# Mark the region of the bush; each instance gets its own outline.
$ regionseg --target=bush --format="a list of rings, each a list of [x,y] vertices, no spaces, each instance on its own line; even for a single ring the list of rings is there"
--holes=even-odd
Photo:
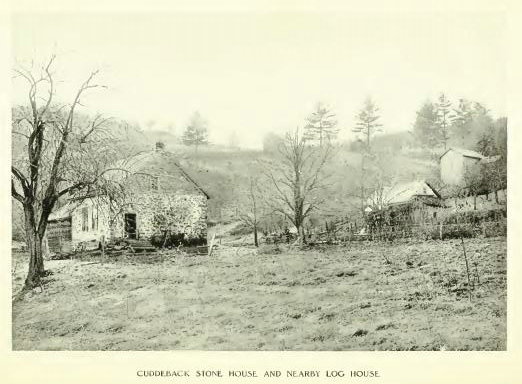
[[[483,233],[485,237],[489,237],[506,236],[507,234],[507,223],[505,222],[494,222],[492,223],[484,223]]]
[[[166,234],[156,234],[150,237],[150,241],[153,246],[161,248],[163,247],[168,248],[176,247],[181,246],[195,246],[206,245],[207,241],[206,238],[198,237],[200,238],[186,238],[184,234],[178,233],[168,233]]]
[[[493,210],[470,211],[458,212],[454,213],[450,215],[444,219],[444,224],[458,224],[462,223],[479,224],[483,222],[499,221],[507,217],[505,209],[495,209]]]
[[[448,239],[452,239],[467,238],[475,237],[475,232],[472,225],[468,224],[449,224],[447,225],[443,225],[442,230],[442,240]],[[428,239],[441,239],[441,234],[440,227],[436,226],[430,226],[425,229],[425,234]]]

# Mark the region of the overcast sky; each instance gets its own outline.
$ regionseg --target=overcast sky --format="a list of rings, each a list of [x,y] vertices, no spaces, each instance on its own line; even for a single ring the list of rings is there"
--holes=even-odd
[[[59,98],[70,99],[75,88],[94,69],[100,69],[99,82],[108,86],[107,90],[93,91],[84,101],[87,110],[137,122],[147,129],[146,122],[155,121],[154,129],[164,129],[171,124],[179,135],[193,111],[198,110],[208,120],[211,141],[225,144],[234,130],[243,146],[260,146],[263,135],[270,131],[281,132],[301,125],[318,101],[328,103],[337,115],[342,138],[350,138],[355,115],[367,96],[372,96],[381,110],[383,128],[388,132],[410,130],[417,110],[423,101],[444,90],[452,101],[462,97],[484,102],[496,117],[506,114],[506,52],[503,15],[494,13],[381,14],[371,13],[258,13],[71,14],[19,15],[13,19],[13,43],[15,59],[26,66],[31,60],[41,63],[53,53],[57,54],[55,74],[63,82],[58,85]],[[15,81],[13,91],[15,102],[23,99],[22,82]]]

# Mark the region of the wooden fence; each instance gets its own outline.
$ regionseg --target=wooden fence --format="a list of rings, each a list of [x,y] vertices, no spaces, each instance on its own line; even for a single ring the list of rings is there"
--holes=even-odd
[[[340,227],[335,230],[328,232],[323,232],[316,236],[318,242],[338,242],[368,240],[390,240],[410,238],[425,239],[438,239],[442,240],[451,238],[472,237],[484,236],[482,237],[505,236],[507,233],[507,219],[492,221],[483,221],[478,223],[468,222],[447,224],[443,222],[437,223],[406,224],[402,225],[384,225],[370,229],[365,227],[365,228],[358,230]],[[313,242],[313,235],[311,239]]]
[[[316,233],[308,233],[305,235],[307,244],[321,244],[330,243],[334,244],[355,241],[392,241],[398,239],[419,239],[423,240],[438,239],[442,240],[454,238],[486,237],[503,236],[507,235],[507,219],[502,220],[475,222],[469,222],[445,224],[444,222],[438,223],[406,224],[398,225],[384,225],[377,227],[371,229],[365,226],[359,225],[330,225],[330,229]],[[266,243],[290,243],[295,241],[295,235],[274,234],[265,238]]]

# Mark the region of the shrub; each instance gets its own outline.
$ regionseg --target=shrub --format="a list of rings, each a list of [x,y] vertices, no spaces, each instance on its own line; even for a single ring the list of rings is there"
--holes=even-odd
[[[483,222],[498,221],[506,218],[506,209],[495,209],[493,210],[467,211],[454,213],[448,216],[444,220],[444,224],[455,224],[464,223],[479,224]]]
[[[150,241],[153,246],[163,248],[161,247],[169,248],[181,246],[194,246],[205,245],[207,242],[206,238],[198,237],[200,238],[187,238],[184,234],[178,233],[169,233],[165,234],[156,234],[150,237]]]
[[[442,240],[449,239],[470,238],[475,236],[475,232],[471,224],[449,224],[447,225],[443,225],[442,230]],[[436,226],[430,226],[425,228],[425,234],[428,239],[441,239],[441,232],[440,227]]]
[[[507,232],[507,223],[505,222],[494,222],[492,223],[484,223],[483,233],[485,237],[489,237],[506,236]]]

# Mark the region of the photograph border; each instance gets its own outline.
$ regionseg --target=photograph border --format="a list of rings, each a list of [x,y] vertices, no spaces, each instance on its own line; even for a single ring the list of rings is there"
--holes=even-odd
[[[1,248],[5,265],[0,270],[4,284],[1,304],[4,309],[0,321],[1,339],[0,380],[9,383],[68,383],[72,382],[125,383],[159,382],[180,383],[247,383],[260,382],[283,383],[384,383],[388,384],[429,383],[509,383],[522,382],[522,359],[521,282],[522,262],[520,255],[521,243],[518,236],[522,228],[518,215],[521,211],[521,196],[515,192],[521,189],[517,164],[522,164],[522,135],[517,127],[522,126],[520,103],[522,99],[522,56],[520,52],[522,29],[521,6],[514,1],[463,0],[454,5],[452,1],[376,1],[365,6],[355,1],[310,1],[303,3],[289,0],[277,1],[251,1],[249,6],[238,0],[215,2],[210,1],[192,2],[97,0],[91,4],[54,0],[40,2],[25,0],[6,7],[0,14],[0,42],[5,54],[0,57],[0,71],[3,80],[0,92],[0,119],[3,128],[2,173],[6,187],[10,170],[10,129],[11,109],[10,92],[12,55],[10,15],[14,12],[84,12],[119,12],[186,11],[212,12],[301,10],[307,12],[341,11],[354,12],[505,12],[507,17],[509,59],[506,68],[508,75],[508,169],[509,187],[507,192],[509,209],[508,220],[508,275],[507,351],[483,352],[352,352],[348,351],[330,352],[223,352],[199,351],[129,352],[13,351],[11,331],[11,222],[11,196],[6,193],[2,194],[2,209],[9,219],[0,221]],[[192,372],[199,370],[255,370],[262,373],[266,370],[319,370],[323,374],[318,378],[264,378],[224,378],[168,377],[143,378],[138,375],[139,370],[188,370]],[[327,378],[324,373],[328,370],[352,370],[379,371],[379,377],[365,378]]]

